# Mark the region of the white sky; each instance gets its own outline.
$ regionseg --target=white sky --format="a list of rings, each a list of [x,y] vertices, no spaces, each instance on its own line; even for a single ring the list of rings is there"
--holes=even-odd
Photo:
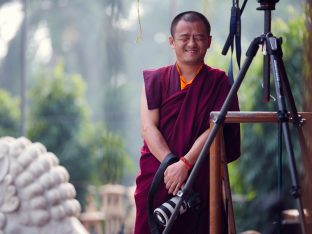
[[[4,5],[0,8],[0,60],[5,56],[6,56],[7,52],[8,44],[10,41],[15,35],[18,28],[19,28],[23,18],[22,5],[19,1],[13,1]]]
[[[49,31],[46,23],[45,22],[41,22],[34,35],[33,41],[34,43],[34,48],[36,48],[36,52],[35,57],[40,61],[44,63],[48,63],[50,61],[53,52],[51,39]]]
[[[24,16],[22,2],[15,0],[3,5],[0,9],[0,61],[6,56],[10,40],[14,37],[22,22]],[[41,22],[38,27],[31,42],[28,46],[35,51],[35,58],[44,63],[48,63],[52,55],[52,50],[50,34],[45,22]]]

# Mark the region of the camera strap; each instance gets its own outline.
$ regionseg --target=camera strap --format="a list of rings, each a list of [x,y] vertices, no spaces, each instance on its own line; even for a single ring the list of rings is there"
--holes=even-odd
[[[229,48],[230,46],[231,48],[231,57],[229,69],[228,74],[231,84],[235,83],[234,82],[233,71],[233,64],[232,60],[234,47],[235,44],[236,57],[239,70],[240,69],[241,53],[241,16],[248,0],[245,0],[241,8],[241,10],[239,6],[239,0],[233,0],[233,5],[231,9],[230,28],[228,36],[222,52],[223,55],[226,55]],[[235,39],[235,43],[234,45],[234,41]]]
[[[238,0],[237,0],[235,5],[234,1],[233,0],[233,5],[231,11],[230,29],[230,33],[229,33],[231,41],[231,58],[229,70],[228,75],[232,85],[234,83],[233,70],[233,64],[232,60],[234,48],[234,41],[235,41],[236,61],[237,59],[238,68],[240,69],[241,49],[241,25],[240,12]]]
[[[150,229],[152,234],[158,234],[160,233],[158,227],[158,226],[154,220],[153,215],[154,210],[153,206],[154,198],[156,194],[158,188],[161,182],[163,182],[164,174],[165,171],[168,166],[178,161],[178,160],[177,156],[172,153],[169,153],[162,162],[157,170],[152,182],[148,195],[148,218]]]

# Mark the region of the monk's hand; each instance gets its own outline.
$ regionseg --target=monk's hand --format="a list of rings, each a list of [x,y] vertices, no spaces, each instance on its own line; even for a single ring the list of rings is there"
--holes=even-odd
[[[176,195],[179,190],[184,183],[188,175],[188,171],[182,161],[178,161],[178,162],[171,164],[173,165],[168,166],[164,173],[164,182],[165,184],[169,194],[171,194]]]

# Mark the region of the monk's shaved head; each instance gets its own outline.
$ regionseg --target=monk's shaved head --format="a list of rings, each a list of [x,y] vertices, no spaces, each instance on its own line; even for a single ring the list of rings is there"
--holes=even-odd
[[[198,12],[192,11],[188,11],[178,14],[172,21],[170,31],[171,32],[171,36],[174,37],[176,27],[179,21],[180,22],[182,20],[188,22],[198,22],[198,21],[202,22],[205,26],[207,33],[207,35],[210,35],[211,27],[209,22],[206,17],[202,14]]]

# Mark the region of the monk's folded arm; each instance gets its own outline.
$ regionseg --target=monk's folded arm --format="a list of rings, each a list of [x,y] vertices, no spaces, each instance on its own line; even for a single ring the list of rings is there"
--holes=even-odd
[[[196,140],[189,151],[187,153],[184,157],[190,164],[194,165],[204,145],[206,140],[207,140],[209,133],[209,129],[208,129],[200,135]]]
[[[143,138],[147,144],[149,149],[151,152],[160,162],[171,152],[164,138],[158,128],[159,122],[159,109],[155,109],[151,110],[148,109],[146,96],[145,91],[143,86],[141,97],[140,109],[141,117],[141,134]]]

